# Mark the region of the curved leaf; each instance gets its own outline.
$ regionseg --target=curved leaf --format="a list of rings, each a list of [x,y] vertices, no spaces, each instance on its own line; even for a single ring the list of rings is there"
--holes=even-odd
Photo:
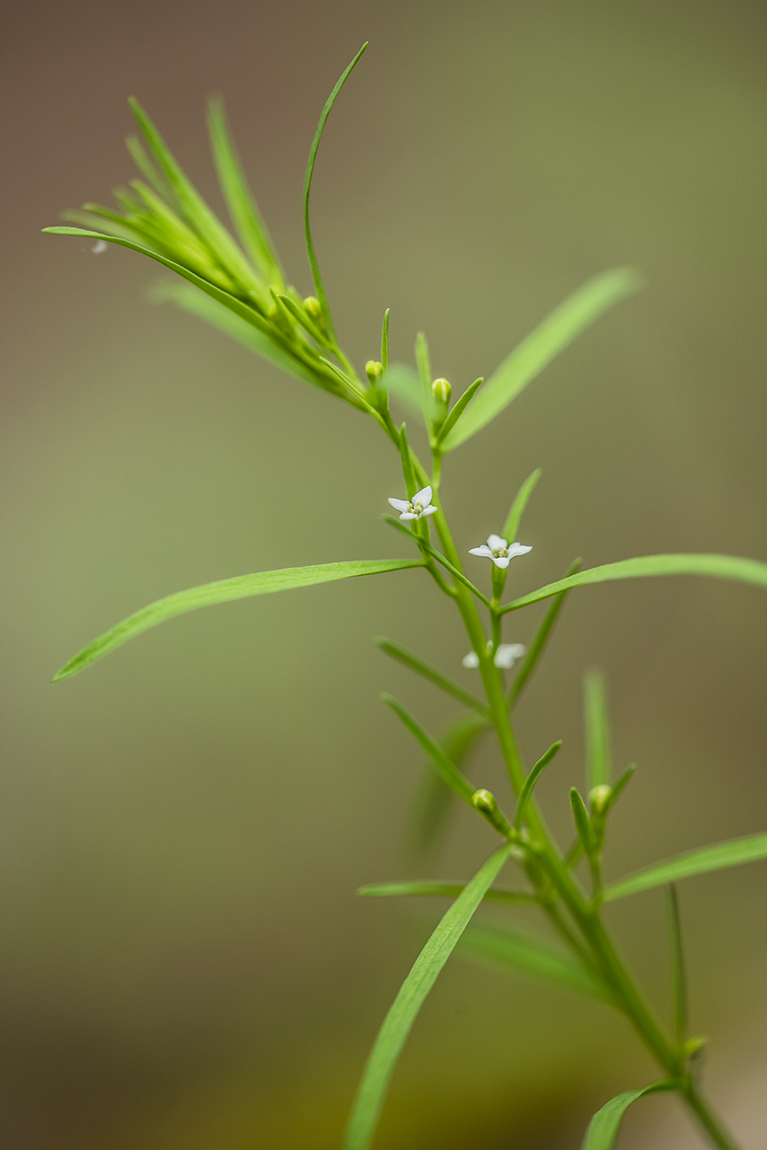
[[[592,323],[606,310],[641,287],[641,280],[632,268],[619,268],[601,274],[591,279],[570,296],[520,343],[501,364],[460,420],[444,440],[443,451],[450,451],[480,430],[505,408],[581,331]]]
[[[604,892],[604,901],[613,901],[632,894],[696,875],[757,861],[767,858],[767,832],[755,835],[715,844],[683,854],[648,867],[610,885]]]
[[[344,1142],[344,1150],[366,1150],[370,1146],[395,1064],[422,1004],[477,908],[509,856],[511,845],[505,844],[491,856],[444,915],[413,965],[383,1023],[365,1067]]]
[[[603,999],[609,999],[609,994],[596,977],[566,952],[546,941],[505,927],[484,925],[469,927],[461,941],[458,954],[508,970],[518,971],[558,983],[568,989]]]
[[[674,1089],[673,1084],[666,1082],[658,1082],[642,1089],[623,1093],[613,1098],[595,1114],[590,1123],[581,1150],[613,1150],[624,1114],[630,1105],[644,1095]]]
[[[347,578],[423,566],[422,561],[398,559],[351,561],[275,570],[236,577],[210,583],[183,591],[154,602],[126,618],[93,641],[70,660],[53,678],[55,683],[80,671],[135,636],[174,616],[219,603]]]
[[[628,578],[681,575],[697,575],[743,582],[767,588],[767,563],[745,558],[714,554],[663,554],[629,559],[578,572],[517,599],[501,608],[501,613],[518,609],[579,586]]]

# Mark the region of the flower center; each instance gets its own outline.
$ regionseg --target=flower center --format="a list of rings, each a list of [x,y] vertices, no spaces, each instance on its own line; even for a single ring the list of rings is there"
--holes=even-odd
[[[508,553],[508,548],[500,547],[492,549],[492,554],[494,558],[502,557],[506,557]]]

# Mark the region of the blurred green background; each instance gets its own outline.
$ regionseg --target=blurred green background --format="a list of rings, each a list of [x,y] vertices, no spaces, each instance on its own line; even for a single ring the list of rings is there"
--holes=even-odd
[[[576,554],[589,565],[653,551],[713,550],[767,559],[765,286],[767,279],[767,11],[749,0],[450,0],[351,2],[11,0],[3,9],[3,592],[2,767],[0,799],[0,1144],[16,1150],[335,1150],[369,1043],[437,908],[356,899],[358,884],[412,874],[400,843],[422,765],[412,744],[376,699],[381,688],[400,694],[433,731],[452,713],[440,697],[380,656],[369,640],[383,632],[457,674],[466,645],[450,612],[413,571],[227,605],[175,621],[126,647],[86,674],[52,689],[50,674],[87,640],[146,601],[197,583],[264,568],[405,553],[377,516],[400,489],[394,452],[359,414],[280,374],[187,316],[144,299],[157,273],[136,255],[38,234],[64,208],[107,197],[134,172],[123,146],[129,93],[141,98],[197,185],[218,204],[202,119],[206,94],[223,91],[246,167],[294,283],[309,291],[299,218],[304,162],[320,109],[335,79],[364,39],[372,45],[333,113],[315,174],[314,232],[341,338],[359,365],[375,354],[382,311],[390,305],[394,356],[407,359],[418,327],[429,333],[434,369],[460,389],[492,369],[533,323],[590,274],[618,263],[639,266],[649,287],[590,330],[498,420],[451,457],[443,496],[463,548],[497,529],[514,489],[536,464],[545,471],[524,528],[534,552],[512,572],[521,591],[556,578]],[[752,588],[684,579],[615,584],[575,593],[517,723],[528,762],[559,736],[566,748],[540,788],[555,831],[567,835],[566,787],[582,778],[580,674],[595,662],[609,674],[617,764],[639,763],[630,798],[617,811],[609,861],[612,875],[675,851],[767,827],[764,684],[767,677],[767,600]],[[578,1146],[588,1115],[614,1092],[646,1083],[655,1072],[622,1023],[598,1007],[455,960],[435,986],[398,1069],[377,1145],[383,1150],[567,1150]],[[693,991],[692,1027],[713,1037],[707,1073],[713,1094],[749,1148],[764,1145],[766,867],[756,866],[686,883],[681,892]],[[662,896],[656,891],[613,907],[609,918],[661,1009],[668,1005]],[[655,1098],[629,1116],[621,1146],[681,1149],[701,1144],[671,1099]],[[492,837],[460,817],[433,874],[461,878],[476,869]],[[536,624],[536,610],[514,617],[507,638],[525,642]],[[473,777],[501,786],[490,750],[480,755]]]

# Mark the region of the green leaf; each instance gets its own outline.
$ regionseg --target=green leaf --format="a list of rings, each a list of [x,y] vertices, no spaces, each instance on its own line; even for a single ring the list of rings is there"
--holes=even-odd
[[[522,341],[500,365],[468,412],[445,440],[444,449],[449,452],[480,430],[497,415],[582,331],[613,305],[640,288],[641,282],[636,272],[628,268],[619,268],[599,275],[588,281],[568,298]]]
[[[280,292],[284,286],[284,276],[265,224],[249,186],[229,130],[223,100],[219,98],[213,98],[209,101],[208,114],[208,125],[213,153],[222,190],[231,216],[244,247],[268,283]]]
[[[70,660],[53,678],[55,683],[80,671],[135,636],[175,616],[219,603],[342,579],[423,566],[420,561],[398,559],[394,560],[369,560],[340,562],[255,573],[210,583],[177,593],[152,603],[128,617],[97,638]]]
[[[381,364],[385,372],[389,366],[388,341],[389,319],[390,309],[388,308],[385,310],[382,327],[381,350]]]
[[[375,641],[378,647],[385,653],[395,660],[408,667],[440,688],[465,706],[488,718],[488,708],[484,703],[462,687],[445,676],[440,672],[396,643],[383,637],[378,637]]]
[[[322,386],[309,368],[304,366],[256,328],[233,311],[190,284],[165,282],[155,285],[149,292],[149,298],[155,302],[172,302],[184,310],[202,319],[292,376],[317,386]]]
[[[682,575],[694,575],[733,580],[767,588],[767,564],[756,560],[715,554],[667,554],[633,558],[578,572],[513,601],[500,609],[501,613],[518,609],[579,586],[614,580],[642,577]]]
[[[457,897],[465,890],[465,884],[440,881],[417,881],[415,882],[371,884],[362,887],[357,890],[358,895],[369,897],[414,896]],[[535,895],[527,892],[491,887],[484,896],[485,901],[495,901],[518,904],[537,905],[538,900]]]
[[[417,365],[421,391],[421,406],[425,417],[428,423],[432,417],[434,405],[431,387],[432,379],[431,364],[427,340],[424,332],[418,332],[415,344],[415,357]]]
[[[604,892],[605,901],[613,901],[641,891],[697,875],[761,860],[767,858],[767,832],[715,844],[699,849],[690,851],[646,868],[613,883]]]
[[[303,209],[306,247],[316,295],[320,305],[326,329],[335,344],[335,332],[315,250],[311,233],[309,207],[312,178],[318,149],[328,117],[336,99],[351,73],[368,46],[366,41],[342,74],[332,91],[323,109],[310,150],[304,182]]]
[[[205,279],[179,264],[146,247],[121,237],[84,229],[58,226],[46,228],[42,231],[49,234],[70,235],[101,240],[128,248],[149,257],[180,276],[254,327],[270,340],[279,346],[280,337],[266,320],[251,307],[230,293],[217,287]]]
[[[501,535],[510,542],[515,540],[521,519],[530,497],[542,473],[540,469],[536,469],[523,483],[514,500],[508,515]]]
[[[380,698],[391,708],[420,744],[439,772],[445,784],[471,806],[475,789],[462,774],[441,748],[407,710],[392,695],[384,694]]]
[[[461,417],[483,382],[484,378],[480,377],[473,382],[462,394],[455,403],[438,433],[437,438],[437,444],[442,445],[449,435],[455,425]]]
[[[484,896],[507,860],[511,847],[505,844],[491,856],[448,910],[429,939],[404,982],[379,1032],[364,1070],[344,1142],[344,1150],[369,1150],[394,1067],[421,1006]]]
[[[609,993],[592,974],[565,951],[543,940],[506,927],[487,925],[474,925],[467,930],[457,953],[461,955],[505,969],[532,975],[558,984],[568,989],[603,999],[609,999]]]
[[[644,1095],[675,1089],[672,1082],[658,1082],[642,1089],[623,1093],[613,1098],[595,1114],[590,1123],[581,1150],[610,1150],[614,1147],[624,1115],[629,1106]]]
[[[566,590],[557,595],[554,601],[549,607],[539,627],[516,676],[507,697],[507,704],[512,708],[522,692],[534,670],[544,650],[562,607],[567,594]],[[578,571],[581,560],[574,561],[568,572],[568,577]]]
[[[542,773],[555,757],[562,745],[562,741],[560,740],[553,744],[535,764],[526,778],[519,796],[514,823],[516,829],[519,830],[524,816],[526,807],[532,795],[535,786]]]
[[[679,1047],[683,1044],[687,1036],[688,1003],[686,973],[682,940],[680,912],[675,883],[669,883],[666,888],[667,914],[668,923],[674,1030],[674,1035]]]
[[[589,793],[594,787],[611,784],[610,736],[604,676],[597,670],[590,670],[584,678],[584,708],[586,739],[586,767],[587,789]]]
[[[430,761],[425,767],[420,787],[409,822],[407,833],[407,847],[414,859],[420,863],[434,850],[444,831],[453,802],[453,792],[444,783],[440,774],[435,772]],[[446,728],[440,738],[439,743],[448,758],[460,769],[480,736],[490,729],[490,722],[475,712],[459,714]]]
[[[591,857],[595,851],[596,845],[594,833],[588,811],[582,797],[576,788],[571,788],[569,794],[574,821],[579,838],[586,855]]]

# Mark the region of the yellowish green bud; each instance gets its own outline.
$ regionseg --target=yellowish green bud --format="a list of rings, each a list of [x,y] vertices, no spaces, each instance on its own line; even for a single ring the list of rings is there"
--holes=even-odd
[[[432,391],[434,399],[439,403],[445,405],[449,403],[452,389],[450,384],[445,378],[440,378],[433,381],[432,386]]]
[[[592,811],[598,814],[603,813],[612,794],[612,787],[606,784],[602,784],[595,787],[590,791],[588,796]]]
[[[314,320],[320,320],[322,317],[322,310],[318,299],[313,296],[308,296],[303,301],[303,307],[306,313]]]
[[[365,365],[365,370],[371,386],[376,386],[384,371],[383,366],[380,362],[370,360]]]
[[[494,795],[490,791],[483,788],[476,791],[472,798],[472,804],[490,823],[498,832],[507,837],[512,833],[511,827],[505,817],[499,809]]]
[[[708,1043],[710,1039],[706,1036],[697,1036],[689,1038],[684,1044],[683,1049],[686,1058],[690,1058],[696,1056]]]

